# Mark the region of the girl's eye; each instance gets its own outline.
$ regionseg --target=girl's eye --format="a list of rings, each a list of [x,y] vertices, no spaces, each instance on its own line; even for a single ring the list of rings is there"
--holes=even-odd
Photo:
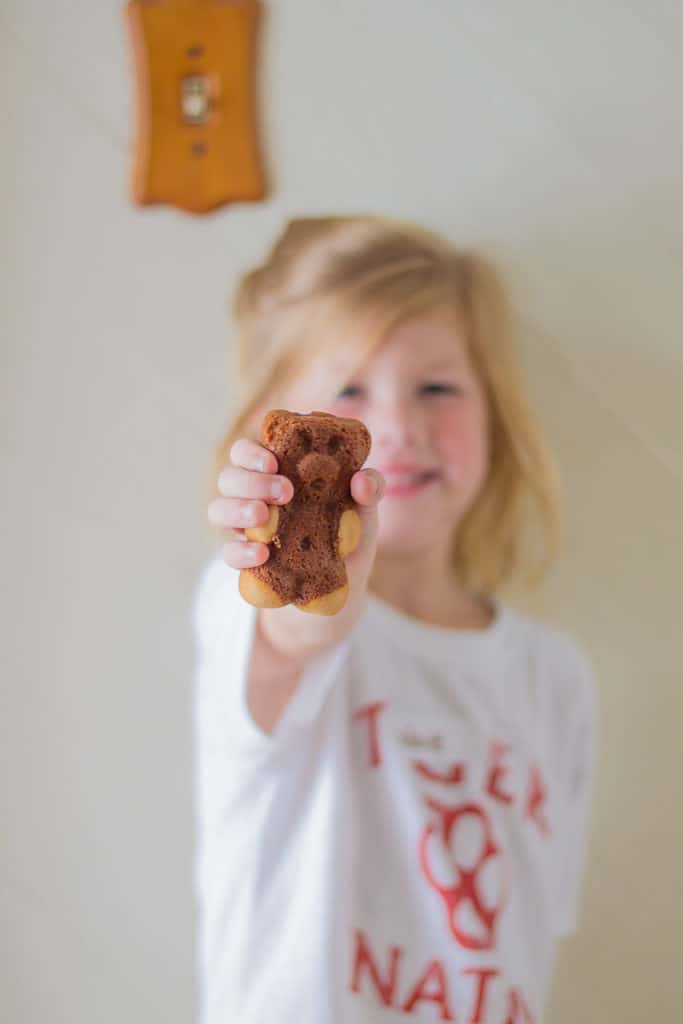
[[[461,389],[455,386],[449,384],[433,383],[423,385],[422,390],[430,394],[455,394],[460,393]],[[337,399],[356,397],[353,393],[357,393],[361,390],[358,386],[348,385],[339,391],[336,396]]]
[[[460,389],[452,385],[446,384],[432,383],[434,384],[426,384],[423,389],[431,393],[451,393],[449,394],[459,393]]]
[[[360,389],[356,386],[352,386],[350,385],[345,387],[338,391],[336,395],[336,399],[354,397],[348,393],[350,392],[358,392]]]

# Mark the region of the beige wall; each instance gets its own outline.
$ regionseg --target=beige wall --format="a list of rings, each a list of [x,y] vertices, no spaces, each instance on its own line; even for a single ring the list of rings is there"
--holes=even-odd
[[[131,132],[131,84],[120,2],[46,5],[35,0],[7,0],[0,16],[5,125],[0,173],[3,192],[3,575],[5,764],[2,808],[6,915],[0,1017],[12,1022],[189,1022],[194,1009],[189,598],[198,568],[216,541],[205,527],[201,493],[212,444],[222,429],[230,397],[227,300],[239,269],[257,259],[287,216],[314,212],[375,211],[416,217],[465,243],[485,244],[507,267],[525,332],[523,355],[530,386],[564,472],[572,521],[567,555],[529,607],[577,632],[597,664],[604,733],[582,931],[561,950],[548,1020],[556,1024],[679,1020],[683,1011],[680,899],[683,689],[678,661],[683,553],[683,366],[682,346],[683,15],[677,3],[444,2],[271,0],[262,50],[264,140],[276,189],[268,203],[236,205],[199,219],[168,208],[135,210],[126,198]]]

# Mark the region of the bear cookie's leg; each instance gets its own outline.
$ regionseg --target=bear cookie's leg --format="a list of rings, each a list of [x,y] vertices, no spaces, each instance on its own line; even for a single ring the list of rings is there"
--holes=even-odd
[[[288,602],[282,600],[271,587],[248,570],[241,570],[239,577],[239,592],[244,599],[255,607],[264,608],[274,608],[281,607]]]

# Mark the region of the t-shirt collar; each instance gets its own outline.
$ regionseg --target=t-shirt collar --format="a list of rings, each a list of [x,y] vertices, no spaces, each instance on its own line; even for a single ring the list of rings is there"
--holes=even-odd
[[[385,602],[372,592],[368,592],[365,615],[369,623],[391,637],[393,642],[414,652],[423,652],[428,655],[452,657],[461,654],[469,658],[486,657],[500,648],[510,629],[513,612],[511,608],[496,595],[488,595],[487,599],[491,604],[495,613],[493,621],[483,629],[452,628],[433,625],[422,621]]]

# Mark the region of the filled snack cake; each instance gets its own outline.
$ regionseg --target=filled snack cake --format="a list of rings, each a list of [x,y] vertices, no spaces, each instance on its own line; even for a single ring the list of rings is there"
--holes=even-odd
[[[277,408],[265,414],[260,443],[277,457],[279,473],[289,478],[294,488],[293,498],[285,506],[270,506],[270,517],[266,525],[245,529],[247,539],[268,544],[271,554],[265,564],[240,570],[239,591],[245,600],[256,607],[273,608],[292,603],[303,611],[324,615],[334,615],[344,607],[348,593],[348,581],[343,559],[353,551],[360,540],[361,520],[350,492],[350,479],[364,465],[371,447],[371,434],[361,421],[316,411],[304,415]]]

